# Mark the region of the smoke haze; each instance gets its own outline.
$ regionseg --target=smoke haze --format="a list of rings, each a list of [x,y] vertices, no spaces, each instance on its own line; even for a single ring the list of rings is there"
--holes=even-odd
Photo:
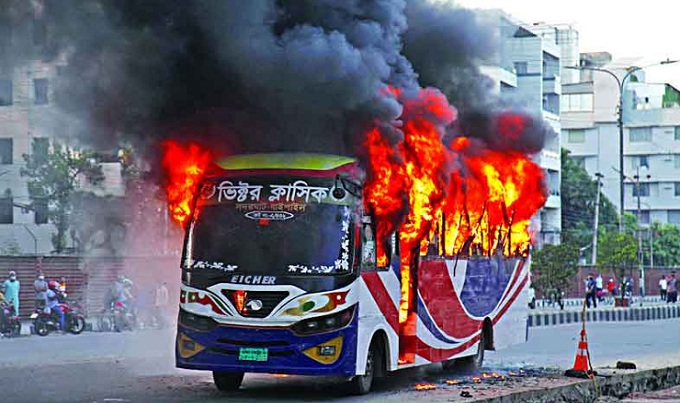
[[[43,27],[47,38],[41,58],[65,57],[67,62],[61,87],[55,91],[60,108],[85,123],[77,136],[87,144],[97,147],[114,147],[124,142],[156,152],[159,141],[169,137],[192,138],[216,144],[232,152],[301,150],[355,154],[366,125],[391,122],[399,117],[402,107],[394,98],[383,95],[389,86],[411,89],[429,85],[441,89],[460,111],[458,127],[473,135],[484,112],[498,110],[498,103],[476,66],[497,54],[497,32],[469,10],[456,7],[452,2],[377,0],[282,0],[226,1],[210,0],[186,2],[115,0],[3,0],[0,20],[12,26],[13,38],[5,63],[27,56],[27,40]],[[400,133],[392,131],[396,142]]]

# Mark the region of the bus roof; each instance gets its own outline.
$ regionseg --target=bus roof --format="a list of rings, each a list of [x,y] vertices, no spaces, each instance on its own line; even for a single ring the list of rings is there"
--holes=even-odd
[[[345,156],[325,154],[299,153],[272,153],[268,154],[247,154],[235,155],[216,159],[215,162],[218,167],[225,170],[249,170],[272,169],[309,170],[318,171],[333,170],[348,164],[356,163],[355,159]]]

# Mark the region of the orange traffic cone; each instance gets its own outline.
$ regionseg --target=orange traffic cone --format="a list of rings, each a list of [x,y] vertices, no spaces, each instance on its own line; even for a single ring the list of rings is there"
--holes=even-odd
[[[585,328],[583,328],[580,333],[580,342],[579,340],[577,351],[573,368],[564,372],[566,376],[585,378],[583,377],[591,377],[595,374],[590,363],[586,333]]]

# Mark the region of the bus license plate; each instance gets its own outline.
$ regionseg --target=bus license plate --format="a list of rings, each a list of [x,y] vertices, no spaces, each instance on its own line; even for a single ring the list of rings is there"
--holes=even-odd
[[[248,361],[268,361],[268,350],[265,348],[239,348],[239,360]]]

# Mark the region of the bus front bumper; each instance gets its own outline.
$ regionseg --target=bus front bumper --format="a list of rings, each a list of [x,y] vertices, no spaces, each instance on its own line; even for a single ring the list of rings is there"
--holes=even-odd
[[[312,335],[298,335],[288,329],[244,327],[220,325],[210,331],[198,331],[179,324],[176,341],[176,364],[178,368],[224,372],[278,373],[283,374],[352,376],[356,374],[357,329],[357,320],[356,315],[348,326],[338,330]]]

